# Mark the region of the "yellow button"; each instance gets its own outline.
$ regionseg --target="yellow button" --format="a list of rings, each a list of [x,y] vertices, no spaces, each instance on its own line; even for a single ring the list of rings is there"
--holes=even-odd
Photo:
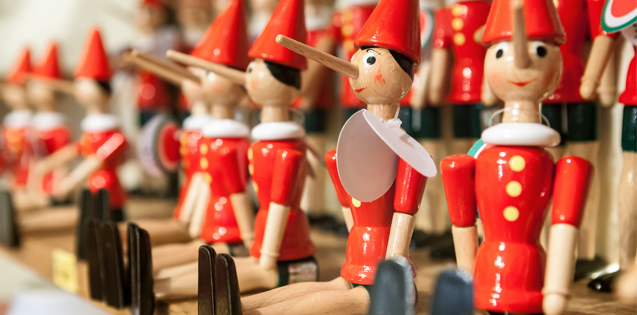
[[[464,6],[459,4],[455,4],[452,8],[452,15],[455,16],[460,16],[465,11],[465,7]]]
[[[211,183],[212,182],[212,178],[210,174],[208,173],[204,173],[203,178],[204,176],[204,180],[208,183]]]
[[[248,166],[249,170],[249,174],[252,175],[254,174],[254,168],[252,164],[251,164]]]
[[[201,158],[200,161],[200,167],[203,169],[207,169],[209,165],[208,160],[205,158]]]
[[[513,197],[517,197],[521,194],[522,188],[521,184],[519,182],[515,181],[510,181],[512,182],[507,183],[506,187],[506,191],[509,196]]]
[[[463,28],[464,24],[462,19],[458,18],[454,18],[452,21],[452,28],[457,31],[461,30]]]
[[[200,153],[202,154],[206,154],[208,151],[208,146],[204,143],[203,142],[200,146]]]
[[[361,203],[361,202],[354,198],[352,198],[351,202],[354,207],[360,207]]]
[[[348,39],[343,42],[343,45],[346,51],[350,52],[354,51],[354,46],[353,41]]]
[[[341,30],[342,35],[347,37],[353,34],[353,25],[351,24],[347,24],[343,26]]]
[[[252,160],[253,158],[253,152],[252,148],[249,148],[247,153],[248,159],[248,160]]]
[[[352,20],[353,16],[352,12],[349,10],[347,10],[343,12],[342,17],[343,22],[346,23],[350,22]]]
[[[466,37],[461,33],[456,33],[453,37],[453,41],[456,46],[462,46],[466,41]]]
[[[525,160],[522,156],[516,155],[517,156],[513,156],[509,161],[509,165],[512,170],[516,172],[520,172],[520,171],[524,170],[525,166]]]
[[[506,220],[512,222],[516,221],[519,217],[519,210],[515,207],[513,206],[509,206],[505,208],[503,214]]]

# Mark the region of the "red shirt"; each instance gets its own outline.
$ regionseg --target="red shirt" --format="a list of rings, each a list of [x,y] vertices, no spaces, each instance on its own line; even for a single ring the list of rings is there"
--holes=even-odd
[[[3,129],[3,138],[5,146],[4,151],[5,149],[4,155],[13,171],[14,183],[16,187],[25,187],[28,181],[30,164],[33,158],[33,149],[28,137],[30,130],[31,129],[27,126],[14,127],[5,125]]]
[[[625,105],[630,106],[637,106],[637,46],[633,46],[634,51],[634,55],[630,63],[627,74],[626,81],[626,87],[624,91],[619,98],[619,102]]]
[[[336,165],[336,148],[326,154],[325,158],[332,181],[336,188],[342,206],[350,206],[353,218],[353,225],[348,236],[346,261],[341,269],[341,275],[346,281],[357,284],[366,285],[373,285],[378,263],[385,259],[394,211],[413,215],[417,212],[425,188],[426,178],[417,172],[401,159],[399,159],[397,176],[394,184],[383,196],[371,202],[361,202],[352,198],[346,193],[341,184]]]
[[[84,156],[95,155],[104,160],[103,165],[89,176],[88,181],[88,188],[94,193],[101,189],[106,189],[110,194],[110,198],[111,210],[120,209],[123,205],[126,198],[126,194],[120,184],[116,170],[125,161],[127,143],[124,134],[118,129],[112,129],[100,131],[84,131],[80,140],[80,148],[81,152]]]
[[[181,213],[183,204],[190,186],[191,181],[194,174],[202,171],[200,160],[201,156],[199,152],[199,144],[203,137],[201,131],[197,129],[193,130],[184,130],[180,138],[180,147],[179,151],[181,159],[183,163],[185,179],[183,184],[180,189],[178,200],[178,204],[173,214],[175,218],[179,218]]]
[[[309,237],[309,222],[304,212],[299,208],[305,180],[307,174],[306,143],[300,139],[272,140],[258,141],[252,144],[248,152],[249,168],[252,178],[254,189],[257,195],[260,207],[255,220],[255,239],[250,251],[251,256],[259,259],[270,202],[272,202],[291,207],[285,229],[278,259],[279,261],[294,260],[312,256],[315,252],[315,247]]]
[[[467,155],[456,155],[445,158],[440,165],[452,223],[456,226],[474,226],[476,219],[476,205],[479,210],[484,229],[485,238],[477,253],[474,275],[475,304],[477,308],[494,312],[529,313],[542,313],[542,293],[546,255],[538,240],[546,217],[546,207],[553,193],[553,224],[562,223],[579,226],[592,173],[592,166],[586,160],[575,157],[564,157],[554,166],[552,156],[546,150],[536,147],[492,146],[484,149],[476,159]]]
[[[209,243],[223,242],[228,243],[241,242],[241,235],[230,199],[230,195],[245,191],[247,179],[247,151],[250,145],[249,141],[244,138],[210,138],[202,137],[200,143],[201,165],[207,167],[203,168],[204,174],[204,179],[209,183],[211,195],[200,237],[205,241]]]
[[[61,126],[45,129],[35,129],[36,138],[39,142],[37,154],[45,154],[41,157],[47,156],[66,146],[71,143],[71,133],[67,126],[61,125]],[[46,173],[42,180],[42,189],[48,194],[52,193],[56,184],[54,179],[53,172]]]
[[[140,69],[138,73],[139,81],[137,103],[140,111],[159,111],[165,109],[168,105],[169,99],[166,91],[168,87],[166,82],[148,72]]]
[[[349,61],[356,51],[353,42],[367,20],[375,8],[375,5],[356,5],[348,8],[336,13],[333,19],[333,25],[336,29],[337,40],[341,43],[341,54],[344,59]],[[364,102],[360,101],[350,86],[349,82],[349,78],[345,76],[341,76],[341,105],[345,108],[361,108],[367,105]]]
[[[451,88],[448,100],[454,104],[474,104],[481,102],[481,92],[484,73],[484,60],[486,52],[486,48],[474,40],[474,35],[486,22],[490,7],[489,3],[481,1],[458,1],[449,8],[441,9],[436,13],[434,35],[434,47],[452,49],[454,57],[454,62],[451,75]]]

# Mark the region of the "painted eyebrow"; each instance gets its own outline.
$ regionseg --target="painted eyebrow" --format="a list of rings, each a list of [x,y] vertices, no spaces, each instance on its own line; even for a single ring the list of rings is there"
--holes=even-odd
[[[378,55],[381,55],[380,52],[373,50],[375,49],[369,48],[365,51],[368,52],[372,52]]]

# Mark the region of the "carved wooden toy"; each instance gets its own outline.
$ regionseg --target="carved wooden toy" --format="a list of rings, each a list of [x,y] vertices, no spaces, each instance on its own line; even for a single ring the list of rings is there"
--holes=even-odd
[[[620,271],[602,275],[589,283],[589,287],[599,291],[610,291],[612,283],[620,273],[630,267],[637,251],[635,236],[637,225],[635,218],[637,211],[637,184],[636,180],[637,168],[637,35],[637,17],[634,3],[611,0],[606,2],[602,15],[602,26],[604,31],[612,33],[620,31],[633,47],[636,54],[631,61],[626,76],[626,88],[619,98],[619,103],[624,104],[622,124],[622,145],[623,169],[618,192],[619,229],[620,237],[619,245],[620,251]],[[612,54],[616,33],[608,36],[596,36],[582,80],[580,92],[584,99],[593,99],[605,68]]]
[[[543,115],[547,117],[551,127],[560,133],[562,137],[562,141],[559,146],[547,150],[557,159],[562,158],[566,144],[567,154],[581,157],[596,165],[599,146],[597,131],[598,127],[598,107],[596,101],[586,101],[579,94],[580,80],[584,72],[585,62],[585,46],[589,40],[596,41],[597,37],[607,37],[601,26],[601,15],[604,4],[603,0],[572,1],[562,0],[555,2],[560,20],[565,30],[568,39],[560,48],[563,59],[563,73],[556,91],[544,100],[541,111]],[[580,230],[578,250],[578,263],[576,267],[575,279],[581,278],[604,267],[605,263],[601,258],[595,255],[595,248],[600,192],[600,180],[596,178],[592,181],[591,191],[585,209],[585,213]],[[600,100],[603,106],[608,106],[615,103],[615,96],[612,90],[605,89],[600,95]],[[567,125],[563,126],[562,107],[566,107]],[[608,78],[614,78],[611,74]]]
[[[13,176],[12,183],[12,188],[16,190],[24,190],[28,182],[30,166],[32,162],[33,152],[29,137],[30,121],[32,116],[32,112],[27,98],[26,89],[26,75],[32,71],[31,66],[31,57],[29,48],[24,48],[21,53],[17,63],[8,74],[2,88],[2,96],[5,103],[10,109],[10,112],[4,117],[2,125],[3,151],[3,157],[7,168]]]
[[[560,138],[559,133],[540,123],[539,101],[555,91],[562,71],[559,45],[564,43],[566,37],[553,2],[548,0],[503,1],[495,0],[481,40],[489,46],[485,61],[485,76],[494,93],[505,102],[503,122],[487,129],[481,135],[486,146],[477,157],[467,155],[456,155],[442,159],[441,170],[451,218],[458,267],[474,273],[474,299],[476,308],[496,313],[563,314],[566,308],[573,271],[572,258],[575,252],[578,230],[593,170],[591,164],[582,158],[570,156],[562,158],[555,165],[550,153],[543,148],[558,145]],[[546,214],[546,207],[552,195],[552,223],[547,254],[539,243],[540,234]],[[484,240],[478,249],[476,222],[477,212],[479,208],[484,230]]]
[[[418,34],[418,1],[408,0],[397,1],[382,0],[354,41],[357,50],[351,63],[342,60],[281,35],[276,38],[278,43],[298,53],[321,63],[349,77],[351,86],[360,99],[368,104],[368,111],[363,110],[353,115],[342,130],[337,149],[329,152],[325,158],[340,199],[350,206],[353,220],[348,240],[347,259],[341,270],[341,277],[329,282],[294,284],[242,299],[243,314],[362,314],[369,308],[370,299],[368,291],[373,283],[378,263],[384,259],[398,256],[409,257],[409,243],[413,228],[414,217],[423,194],[426,179],[421,172],[431,176],[435,175],[435,165],[425,150],[402,130],[396,117],[400,99],[406,95],[411,87],[414,67],[420,60],[420,42]],[[390,172],[376,172],[370,169],[370,165]],[[370,159],[370,163],[364,162],[363,156]],[[386,21],[394,21],[389,28]],[[386,153],[388,158],[378,158]],[[417,165],[418,171],[411,164]]]
[[[66,164],[80,155],[84,156],[82,162],[60,181],[59,186],[52,192],[55,197],[64,197],[81,185],[85,180],[89,189],[94,193],[101,189],[107,190],[110,195],[111,218],[116,221],[124,219],[123,206],[125,202],[126,195],[119,182],[116,170],[124,161],[126,154],[126,138],[120,130],[117,118],[109,112],[109,101],[111,90],[109,81],[111,74],[106,53],[103,46],[100,33],[97,28],[93,28],[90,33],[81,58],[75,72],[75,96],[79,103],[86,107],[87,115],[81,122],[82,134],[80,141],[60,149],[38,162],[38,171],[44,175],[59,166]]]
[[[257,141],[252,144],[248,152],[249,170],[261,207],[256,217],[254,242],[250,249],[251,258],[236,258],[238,278],[242,293],[257,289],[268,289],[294,282],[316,280],[318,269],[313,255],[315,248],[309,238],[309,224],[306,216],[299,206],[308,167],[305,153],[307,148],[303,138],[305,133],[302,126],[290,121],[288,108],[298,95],[301,84],[300,70],[307,67],[306,59],[274,43],[276,35],[282,33],[305,42],[306,35],[303,3],[298,0],[280,1],[272,16],[271,21],[249,51],[249,56],[256,59],[248,66],[247,73],[175,52],[169,52],[168,56],[173,60],[214,72],[246,87],[248,94],[253,101],[262,107],[260,124],[253,128],[251,137]],[[188,273],[184,276],[196,280],[196,274]],[[184,282],[195,283],[191,280]]]
[[[325,152],[327,125],[327,115],[335,100],[334,81],[334,73],[324,66],[314,61],[308,61],[308,67],[302,74],[301,94],[291,106],[304,112],[304,126],[307,134],[306,139],[309,146],[319,152]],[[333,54],[336,46],[335,30],[332,25],[333,5],[331,0],[314,0],[305,2],[305,16],[308,33],[307,44],[324,52]],[[308,215],[311,224],[317,223],[323,225],[334,224],[334,218],[326,210],[326,193],[325,189],[327,173],[320,158],[310,153],[308,160],[314,172],[313,176],[308,176],[305,185],[305,189],[301,203],[301,207]]]

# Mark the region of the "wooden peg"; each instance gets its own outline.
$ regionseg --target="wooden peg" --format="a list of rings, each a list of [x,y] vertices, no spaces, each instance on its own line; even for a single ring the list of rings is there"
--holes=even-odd
[[[179,65],[169,61],[161,59],[152,55],[140,52],[134,49],[131,53],[132,56],[147,60],[165,68],[172,70],[174,72],[179,74],[192,81],[197,83],[201,83],[201,79],[197,76],[187,69]]]
[[[276,42],[281,45],[297,53],[322,64],[329,68],[353,79],[357,79],[359,75],[358,67],[346,61],[304,44],[283,35],[278,35],[276,38]]]
[[[254,240],[254,214],[250,200],[248,194],[243,192],[230,195],[230,199],[237,222],[241,233],[241,237],[246,247],[249,248]]]
[[[182,82],[187,78],[179,74],[150,61],[144,59],[138,56],[135,56],[131,54],[124,54],[123,59],[126,62],[136,65],[136,66],[145,70],[151,72],[156,75],[161,77],[177,86],[181,86]]]
[[[166,56],[170,59],[180,63],[210,71],[225,77],[233,82],[237,84],[244,85],[246,81],[245,80],[245,73],[241,71],[234,69],[218,64],[210,62],[185,54],[172,50],[167,50]]]
[[[67,80],[48,78],[26,74],[26,78],[29,80],[33,80],[38,81],[47,85],[53,89],[70,95],[74,95],[74,86],[73,82]]]
[[[515,0],[512,5],[513,23],[513,47],[515,56],[514,61],[515,66],[519,68],[524,68],[528,67],[531,61],[529,56],[527,44],[528,40],[525,24],[523,6],[523,2],[520,0]]]

